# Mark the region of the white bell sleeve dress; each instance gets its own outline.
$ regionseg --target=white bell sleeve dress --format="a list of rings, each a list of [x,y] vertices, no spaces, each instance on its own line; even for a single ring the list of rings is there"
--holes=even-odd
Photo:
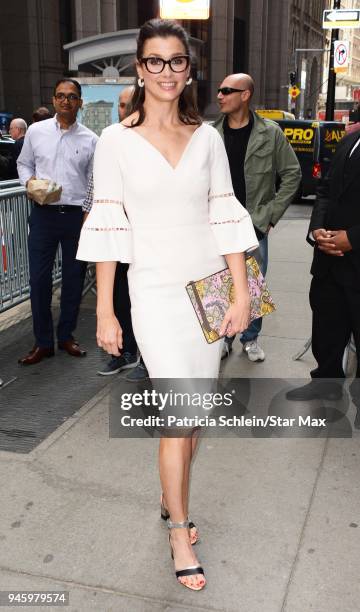
[[[193,134],[176,167],[172,167],[160,152],[135,129],[116,124],[105,129],[97,144],[94,163],[94,204],[82,230],[77,257],[86,261],[119,261],[130,264],[128,275],[133,328],[139,348],[152,378],[217,378],[219,369],[222,342],[207,344],[185,288],[186,284],[226,268],[225,254],[242,252],[256,248],[258,244],[249,214],[234,196],[227,156],[221,137],[215,129],[203,123]]]

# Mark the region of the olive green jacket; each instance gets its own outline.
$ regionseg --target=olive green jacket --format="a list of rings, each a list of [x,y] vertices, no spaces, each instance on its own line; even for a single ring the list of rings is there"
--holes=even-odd
[[[301,179],[301,169],[296,156],[281,129],[275,122],[262,118],[252,111],[254,122],[248,144],[244,166],[244,172],[246,188],[246,207],[252,219],[253,223],[261,232],[265,232],[270,224],[274,226],[280,219],[291,202],[298,189]],[[223,123],[225,118],[222,114],[213,124],[224,140]],[[282,178],[279,190],[276,192],[276,182],[278,177]]]

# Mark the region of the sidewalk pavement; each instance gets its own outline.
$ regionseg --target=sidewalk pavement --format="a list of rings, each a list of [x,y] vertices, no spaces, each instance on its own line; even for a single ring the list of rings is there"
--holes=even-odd
[[[352,439],[326,439],[202,438],[194,467],[190,516],[201,529],[201,542],[195,549],[205,569],[208,583],[204,591],[194,594],[176,583],[167,540],[166,528],[159,516],[159,487],[157,469],[157,441],[150,439],[108,439],[108,406],[109,388],[107,384],[30,453],[0,452],[0,483],[2,494],[0,522],[0,590],[69,590],[71,611],[124,612],[354,612],[359,609],[358,561],[360,540],[359,437],[355,432]],[[308,303],[310,249],[304,242],[307,220],[285,220],[271,233],[269,285],[278,306],[277,312],[265,321],[261,341],[268,357],[263,364],[250,364],[236,347],[223,368],[223,376],[305,378],[314,362],[309,351],[299,363],[291,360],[309,335],[311,318]]]

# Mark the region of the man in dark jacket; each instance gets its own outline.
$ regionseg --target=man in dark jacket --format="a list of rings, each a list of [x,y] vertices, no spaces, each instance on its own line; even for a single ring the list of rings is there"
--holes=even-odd
[[[310,292],[310,303],[313,313],[312,336],[312,350],[318,366],[311,374],[313,381],[304,387],[290,391],[287,395],[288,399],[313,399],[322,395],[318,379],[343,379],[345,376],[342,363],[344,352],[352,333],[355,341],[358,362],[356,378],[360,377],[360,210],[359,202],[360,186],[360,133],[354,133],[344,138],[338,147],[328,173],[318,191],[317,198],[311,218],[307,240],[314,248],[314,254],[311,270],[313,276]],[[334,395],[341,395],[341,386],[333,387]]]
[[[294,152],[280,127],[274,122],[262,118],[250,109],[251,100],[254,92],[254,81],[250,75],[241,73],[227,76],[220,85],[218,92],[218,100],[222,115],[213,123],[223,139],[228,156],[232,181],[235,195],[242,205],[246,207],[251,217],[259,242],[259,248],[253,254],[258,261],[262,274],[266,275],[268,259],[268,236],[270,229],[278,223],[297,191],[301,178],[300,165]],[[262,362],[265,358],[265,354],[257,341],[262,325],[262,318],[252,322],[248,328],[240,335],[244,353],[251,362]],[[226,338],[222,356],[226,357],[230,352],[234,338]],[[277,180],[280,176],[281,183],[277,190]]]
[[[11,158],[9,164],[9,178],[14,179],[18,178],[17,165],[17,160],[21,152],[24,141],[25,136],[27,129],[27,125],[24,119],[20,118],[16,118],[11,121],[9,128],[9,133],[11,137],[15,142],[15,143],[11,150]]]

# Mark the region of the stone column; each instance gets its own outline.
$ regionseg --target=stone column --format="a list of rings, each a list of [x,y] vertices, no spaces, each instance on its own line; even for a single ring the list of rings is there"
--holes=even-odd
[[[60,31],[60,22],[59,5],[57,0],[37,0],[37,16],[36,18],[38,27],[37,40],[38,67],[40,79],[40,101],[48,106],[51,102],[54,84],[57,80],[63,76],[64,72],[64,66],[62,61]]]
[[[103,33],[116,31],[117,14],[116,0],[101,0],[101,32]]]
[[[289,46],[288,39],[290,35],[289,20],[290,9],[288,0],[269,0],[268,5],[268,30],[266,75],[265,92],[265,103],[268,108],[279,108],[286,111],[288,107],[288,68],[289,64],[288,51]]]
[[[3,90],[3,97],[2,106],[4,110],[29,121],[31,117],[33,107],[40,102],[40,87],[38,53],[38,34],[36,0],[13,0],[10,2],[0,3],[0,36],[1,58],[1,75]]]
[[[142,25],[143,24],[138,22],[138,9],[137,4],[138,3],[133,0],[128,0],[128,29],[133,29],[138,27]]]
[[[76,40],[87,37],[99,34],[101,31],[101,7],[100,0],[75,0],[75,14]]]
[[[0,47],[0,108],[4,108],[5,106],[5,99],[4,94],[3,79],[2,74],[3,70],[2,63],[2,58],[1,45]]]
[[[233,73],[233,34],[234,12],[234,0],[213,0],[211,7],[211,61],[209,91],[209,104],[205,111],[206,115],[212,116],[216,116],[219,111],[216,101],[217,93],[217,88],[226,75]]]
[[[268,0],[251,0],[249,16],[249,32],[248,69],[249,73],[253,78],[255,82],[255,91],[253,99],[253,107],[260,106],[265,104],[266,72],[267,38],[268,28]]]

